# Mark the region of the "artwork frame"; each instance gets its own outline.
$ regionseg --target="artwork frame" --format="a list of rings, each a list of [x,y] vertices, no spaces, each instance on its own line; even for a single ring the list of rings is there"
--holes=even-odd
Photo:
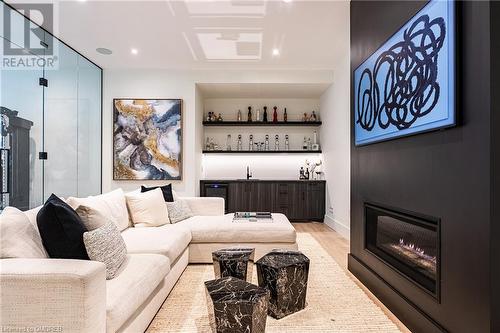
[[[359,65],[352,72],[353,133],[355,146],[362,146],[458,126],[457,100],[457,40],[458,31],[457,27],[458,7],[455,1],[430,0]],[[419,33],[426,38],[416,39]],[[401,67],[409,72],[399,71]],[[407,81],[405,75],[410,75]],[[407,100],[406,104],[401,102]]]
[[[163,180],[167,181],[182,180],[183,174],[183,100],[176,98],[113,98],[113,133],[112,137],[113,143],[113,180],[127,181],[132,180]]]

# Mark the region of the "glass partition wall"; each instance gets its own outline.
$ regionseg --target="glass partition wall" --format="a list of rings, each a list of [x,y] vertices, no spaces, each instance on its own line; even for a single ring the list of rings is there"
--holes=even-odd
[[[53,193],[62,197],[91,195],[101,193],[101,149],[102,69],[42,29],[42,45],[47,49],[53,49],[52,58],[37,54],[24,46],[23,40],[26,27],[37,27],[19,13],[1,2],[0,20],[5,18],[4,11],[9,11],[11,27],[8,34],[3,29],[1,39],[5,56],[5,47],[10,47],[23,50],[24,54],[10,59],[37,59],[41,61],[36,66],[20,66],[12,61],[7,67],[4,60],[0,74],[1,135],[0,148],[0,176],[1,183],[0,210],[7,206],[13,206],[25,210],[41,205]],[[48,57],[54,60],[52,64],[47,61]]]

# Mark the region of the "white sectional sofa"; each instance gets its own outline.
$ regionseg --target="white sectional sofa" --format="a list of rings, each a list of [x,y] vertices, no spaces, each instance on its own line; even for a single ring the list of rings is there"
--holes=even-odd
[[[224,215],[224,200],[219,198],[184,197],[195,216],[175,224],[168,224],[158,227],[128,228],[122,231],[122,236],[126,244],[128,255],[117,276],[110,280],[106,280],[105,265],[99,262],[84,260],[50,259],[0,259],[0,327],[31,330],[41,327],[48,327],[60,332],[141,332],[145,330],[189,263],[211,263],[211,251],[221,248],[239,245],[256,247],[256,260],[273,248],[297,249],[295,230],[284,215],[276,214],[273,223],[233,223],[230,215]],[[25,212],[31,222],[35,225],[38,208]]]

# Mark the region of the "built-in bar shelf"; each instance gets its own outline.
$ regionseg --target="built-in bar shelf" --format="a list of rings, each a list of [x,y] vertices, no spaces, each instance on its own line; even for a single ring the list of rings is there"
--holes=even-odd
[[[267,151],[251,150],[253,151],[247,150],[240,150],[242,151],[234,150],[229,151],[225,150],[203,150],[202,153],[207,154],[284,154],[318,154],[322,152],[321,150],[282,150],[278,151],[272,150]]]
[[[272,122],[261,122],[253,121],[255,122],[237,121],[203,121],[203,126],[233,126],[237,127],[260,126],[301,126],[318,127],[323,123],[320,121],[314,121],[306,122],[302,121]]]

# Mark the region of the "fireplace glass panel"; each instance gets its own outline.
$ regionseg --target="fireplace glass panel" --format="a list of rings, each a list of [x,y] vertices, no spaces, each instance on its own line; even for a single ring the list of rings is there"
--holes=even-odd
[[[365,205],[366,229],[366,248],[378,256],[399,272],[433,294],[437,294],[437,288],[439,261],[439,245],[438,220],[431,218],[423,218],[371,205]]]

